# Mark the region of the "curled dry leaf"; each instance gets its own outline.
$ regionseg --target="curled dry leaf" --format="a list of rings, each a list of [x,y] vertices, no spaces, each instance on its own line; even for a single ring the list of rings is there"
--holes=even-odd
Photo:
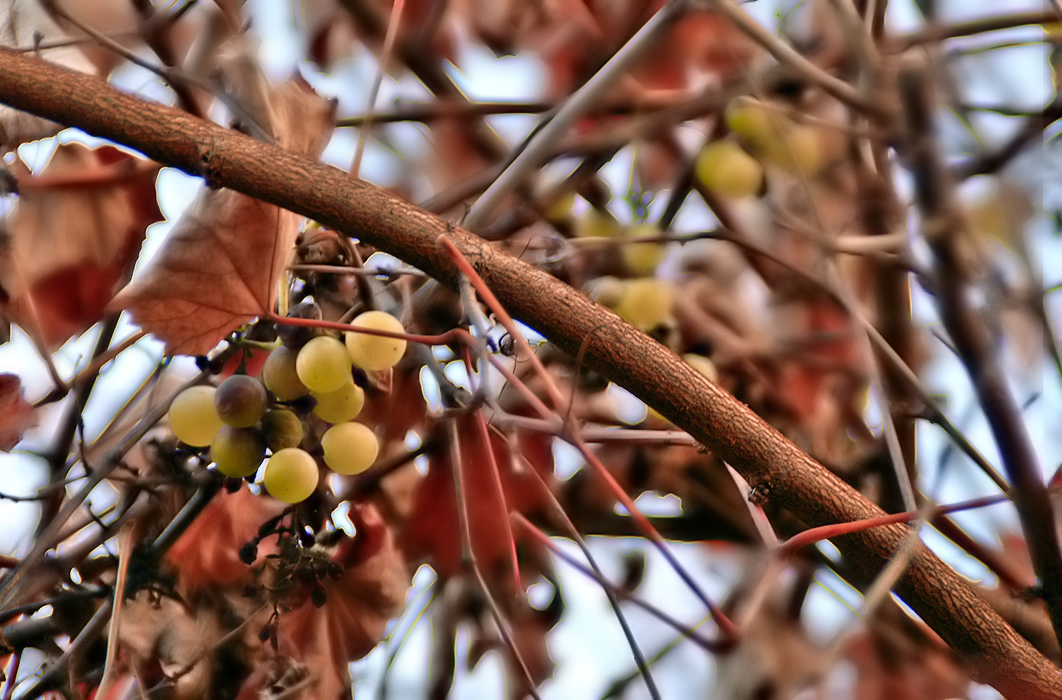
[[[206,616],[191,614],[178,602],[170,598],[153,599],[148,591],[141,591],[134,598],[124,601],[117,623],[119,627],[118,638],[134,672],[146,686],[150,687],[168,675],[182,671],[207,649],[207,641]],[[175,690],[178,697],[193,697],[206,691],[209,686],[209,663],[196,665],[177,682]],[[215,639],[220,635],[214,619],[208,634]]]
[[[21,439],[24,431],[36,424],[36,414],[32,405],[25,401],[18,376],[11,374],[0,374],[0,451],[9,452]]]
[[[348,664],[370,652],[382,637],[387,623],[404,608],[406,593],[410,586],[410,576],[403,557],[397,548],[392,534],[377,510],[370,506],[352,507],[351,516],[358,529],[358,535],[344,553],[342,548],[336,559],[344,565],[342,577],[324,582],[325,603],[319,609],[309,599],[280,617],[278,635],[281,652],[302,663],[317,680],[310,692],[313,698],[333,698],[341,696],[350,684]]]
[[[504,508],[526,514],[544,511],[548,506],[539,478],[550,484],[553,472],[553,458],[548,435],[519,430],[511,443],[496,435],[490,437],[506,502],[503,507],[495,488],[490,463],[473,416],[458,418],[459,453],[461,457],[468,514],[472,536],[471,545],[483,572],[508,571],[507,559],[510,545],[505,524],[508,514]],[[464,570],[461,562],[462,540],[450,449],[443,439],[441,447],[430,454],[428,474],[418,483],[411,515],[400,535],[401,546],[411,559],[427,557],[440,576],[445,578],[458,575]],[[530,473],[531,468],[537,470],[540,476]]]
[[[157,166],[112,147],[90,149],[77,143],[59,146],[41,175],[34,177],[20,161],[14,166],[21,190],[18,205],[6,221],[10,243],[0,249],[0,301],[0,312],[53,349],[101,319],[118,286],[123,282],[138,252],[148,226],[162,219],[154,189]]]
[[[258,497],[244,487],[234,493],[220,492],[168,551],[165,558],[180,571],[183,586],[187,589],[216,585],[234,585],[250,578],[250,569],[239,557],[239,549],[254,537],[263,523],[282,512],[282,505],[275,500]],[[258,562],[275,550],[273,537],[261,542],[258,547]]]
[[[204,355],[236,327],[272,310],[278,283],[297,236],[300,216],[231,190],[204,190],[179,220],[151,265],[115,298],[112,306],[129,310],[137,324],[164,342],[168,354]],[[334,104],[317,96],[308,87],[293,80],[275,87],[267,85],[264,78],[238,53],[226,78],[258,126],[285,148],[314,157],[319,156],[331,134],[334,118]]]

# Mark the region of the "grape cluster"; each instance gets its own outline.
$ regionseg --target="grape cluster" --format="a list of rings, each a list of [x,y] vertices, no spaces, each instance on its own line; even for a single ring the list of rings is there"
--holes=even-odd
[[[365,404],[365,390],[354,381],[354,368],[369,372],[386,370],[398,363],[407,348],[405,339],[354,332],[345,332],[343,340],[302,327],[287,328],[280,335],[283,343],[269,353],[258,378],[242,374],[230,376],[217,386],[194,386],[175,396],[169,411],[170,426],[177,438],[191,447],[206,448],[218,471],[231,478],[253,478],[265,460],[261,483],[267,493],[284,503],[299,503],[315,493],[320,477],[317,454],[333,472],[350,476],[366,471],[374,462],[380,448],[372,428],[354,421]],[[402,324],[394,317],[382,311],[367,311],[354,319],[353,326],[398,335],[405,333]],[[331,424],[317,442],[305,427],[312,419]],[[303,318],[321,318],[310,309],[296,308],[291,315]]]

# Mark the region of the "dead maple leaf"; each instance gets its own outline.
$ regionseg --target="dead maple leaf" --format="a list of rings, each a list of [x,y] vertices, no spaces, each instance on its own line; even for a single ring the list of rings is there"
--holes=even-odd
[[[462,573],[462,540],[450,450],[443,439],[443,446],[429,454],[429,473],[418,483],[411,515],[400,535],[401,546],[411,559],[426,556],[443,579]],[[467,508],[472,534],[471,546],[483,572],[507,571],[507,559],[510,548],[505,521],[509,517],[496,493],[491,468],[473,415],[457,419]],[[527,514],[544,510],[546,501],[539,478],[549,481],[553,472],[553,460],[548,435],[519,430],[513,445],[494,434],[490,437],[508,510]],[[540,478],[531,473],[530,469],[538,470]]]
[[[204,355],[236,327],[272,310],[278,281],[288,261],[299,227],[301,216],[234,191],[205,189],[179,220],[150,266],[115,298],[113,307],[129,310],[137,324],[164,342],[168,354]],[[296,80],[270,87],[242,53],[237,55],[227,76],[241,102],[260,127],[285,148],[314,157],[319,156],[330,136],[334,121],[334,104],[318,96]]]
[[[12,374],[0,374],[0,451],[8,452],[17,445],[26,429],[35,425],[37,421],[34,408],[23,397],[19,377]]]
[[[147,227],[163,218],[154,194],[157,166],[112,147],[91,149],[79,144],[60,145],[41,174],[34,177],[20,161],[14,166],[21,190],[18,205],[7,220],[10,242],[0,250],[0,300],[0,313],[24,328],[48,347],[55,348],[101,319],[115,292],[128,273],[143,240]]]
[[[375,507],[354,505],[349,513],[358,530],[357,537],[340,548],[335,559],[344,566],[343,576],[323,583],[325,603],[319,608],[309,599],[280,616],[278,634],[280,651],[305,665],[316,681],[309,697],[325,699],[340,697],[350,684],[349,663],[362,657],[374,648],[384,633],[387,623],[403,609],[411,580],[407,567],[390,531]]]
[[[241,488],[234,493],[220,492],[167,552],[166,559],[180,571],[183,584],[190,589],[214,585],[231,586],[252,580],[252,569],[239,558],[240,548],[254,537],[263,523],[282,512],[283,508],[279,502],[254,495],[246,488]],[[257,564],[275,551],[275,539],[269,538],[259,543]]]

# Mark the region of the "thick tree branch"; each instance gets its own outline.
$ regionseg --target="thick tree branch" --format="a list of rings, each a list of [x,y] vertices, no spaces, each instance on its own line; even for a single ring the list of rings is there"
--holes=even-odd
[[[573,355],[581,351],[589,368],[614,379],[711,448],[769,498],[814,526],[879,516],[882,510],[806,455],[737,400],[701,376],[664,347],[560,281],[511,256],[479,238],[339,170],[192,117],[184,113],[123,94],[100,80],[5,50],[0,50],[0,101],[136,149],[165,164],[205,178],[214,187],[228,187],[297,212],[363,240],[422,269],[453,288],[459,278],[455,265],[435,241],[444,233],[450,236],[511,313]],[[922,545],[895,589],[973,668],[973,676],[1011,697],[1048,699],[1062,696],[1062,674],[989,608],[966,581]],[[834,543],[865,571],[876,572],[890,560],[910,530],[896,525],[840,537]]]

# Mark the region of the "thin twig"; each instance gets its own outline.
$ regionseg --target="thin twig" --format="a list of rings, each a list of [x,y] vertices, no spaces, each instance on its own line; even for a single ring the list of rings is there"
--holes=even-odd
[[[472,533],[467,504],[467,493],[465,489],[463,469],[464,461],[461,457],[459,446],[459,435],[455,420],[448,420],[450,459],[453,471],[458,513],[462,535],[462,549],[486,602],[503,639],[519,668],[527,685],[527,693],[537,700],[541,700],[536,690],[536,683],[519,649],[516,645],[512,629],[506,620],[482,574],[472,542]]]
[[[523,183],[528,175],[541,165],[554,145],[569,131],[574,123],[597,105],[605,94],[661,36],[683,12],[685,3],[677,0],[669,0],[604,66],[564,103],[553,117],[529,140],[524,148],[475,203],[464,220],[464,227],[476,233],[484,227],[490,216],[505,197]]]

